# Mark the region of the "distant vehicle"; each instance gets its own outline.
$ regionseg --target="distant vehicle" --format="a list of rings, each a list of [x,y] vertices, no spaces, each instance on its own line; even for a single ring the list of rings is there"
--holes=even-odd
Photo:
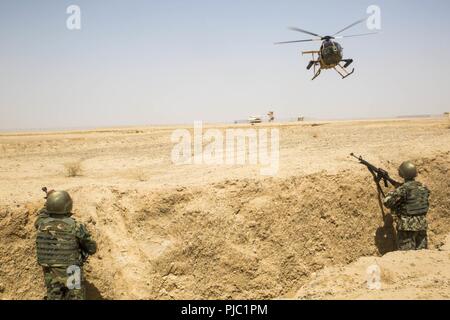
[[[253,126],[253,124],[262,123],[262,117],[258,116],[251,116],[248,118],[249,124],[250,122]]]
[[[312,54],[312,59],[307,66],[307,70],[309,70],[313,67],[314,76],[312,81],[320,75],[322,69],[333,69],[341,75],[343,79],[344,79],[354,73],[354,69],[350,72],[346,69],[353,61],[353,59],[343,59],[343,49],[340,44],[332,40],[338,39],[361,36],[376,34],[376,32],[343,36],[337,36],[341,33],[360,23],[366,21],[366,18],[353,23],[350,25],[330,36],[322,36],[312,32],[293,27],[290,28],[291,30],[308,34],[317,37],[316,39],[310,39],[290,41],[280,42],[274,44],[283,44],[304,42],[317,41],[322,41],[322,45],[318,51],[305,51],[301,54]],[[344,65],[339,64],[343,61]],[[316,60],[316,55],[318,56]]]

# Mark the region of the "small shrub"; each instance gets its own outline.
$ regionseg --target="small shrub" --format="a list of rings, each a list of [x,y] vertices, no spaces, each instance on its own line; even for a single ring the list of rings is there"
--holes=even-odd
[[[74,177],[81,176],[82,172],[82,170],[81,161],[75,161],[77,162],[73,162],[67,163],[64,165],[66,170],[66,176],[69,177]]]
[[[146,181],[147,179],[145,171],[142,169],[136,169],[134,173],[134,178],[139,181],[142,182]]]

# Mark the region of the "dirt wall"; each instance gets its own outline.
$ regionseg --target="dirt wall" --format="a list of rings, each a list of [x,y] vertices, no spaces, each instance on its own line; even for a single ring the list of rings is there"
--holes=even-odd
[[[70,189],[75,203],[75,216],[87,225],[98,242],[100,252],[91,258],[86,266],[89,299],[124,299],[252,299],[291,297],[313,272],[328,266],[350,263],[360,257],[388,252],[393,247],[391,230],[387,227],[383,228],[382,214],[377,199],[376,189],[369,173],[355,162],[355,170],[345,170],[331,174],[324,171],[315,174],[278,179],[251,179],[227,180],[202,186],[136,189],[89,185]],[[32,202],[3,205],[0,210],[0,299],[40,299],[44,296],[43,277],[35,259],[34,234],[35,211],[43,204],[43,199],[36,199]],[[420,178],[432,191],[429,234],[432,247],[439,246],[450,231],[450,153],[443,153],[431,158],[414,159],[421,169]]]

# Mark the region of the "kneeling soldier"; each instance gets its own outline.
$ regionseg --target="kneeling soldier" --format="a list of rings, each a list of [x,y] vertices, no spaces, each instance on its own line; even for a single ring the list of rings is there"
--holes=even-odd
[[[47,194],[47,199],[45,207],[40,212],[35,224],[37,230],[36,245],[38,262],[43,268],[45,283],[47,290],[47,299],[52,300],[85,300],[85,288],[82,267],[88,256],[96,252],[96,242],[92,240],[90,235],[85,226],[79,223],[71,217],[71,214],[73,202],[69,194],[64,191],[52,191]]]

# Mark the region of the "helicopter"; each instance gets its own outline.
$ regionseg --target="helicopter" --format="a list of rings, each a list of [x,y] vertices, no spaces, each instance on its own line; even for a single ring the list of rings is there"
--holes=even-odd
[[[301,55],[312,54],[312,59],[307,66],[307,70],[309,70],[313,67],[314,76],[312,80],[316,79],[320,74],[322,69],[334,69],[344,79],[354,73],[354,67],[351,72],[346,69],[353,63],[353,59],[343,59],[343,49],[341,45],[334,40],[339,39],[362,36],[377,34],[377,32],[340,36],[339,34],[367,20],[365,19],[361,19],[342,29],[330,36],[323,36],[309,31],[294,27],[288,28],[291,30],[311,35],[318,38],[291,41],[277,42],[276,45],[281,44],[299,43],[303,42],[322,41],[320,49],[311,51],[303,51]]]

